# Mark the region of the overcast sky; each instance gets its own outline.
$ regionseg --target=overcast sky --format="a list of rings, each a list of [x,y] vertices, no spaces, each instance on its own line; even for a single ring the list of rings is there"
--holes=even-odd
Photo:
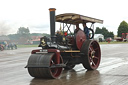
[[[33,33],[33,32],[40,33],[49,33],[50,29],[49,26],[50,26],[49,19],[49,8],[56,8],[56,16],[57,14],[68,13],[75,13],[99,19],[104,20],[104,23],[102,24],[95,24],[95,27],[99,27],[102,28],[103,26],[107,28],[110,31],[114,32],[114,34],[117,34],[117,30],[120,23],[124,20],[127,22],[128,22],[128,10],[127,12],[128,4],[127,6],[128,1],[126,0],[0,0],[0,34],[12,34],[16,33],[19,27],[29,27],[30,32]]]

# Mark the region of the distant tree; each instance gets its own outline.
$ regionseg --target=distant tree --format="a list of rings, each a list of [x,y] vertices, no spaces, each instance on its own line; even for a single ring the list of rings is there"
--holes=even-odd
[[[26,34],[30,34],[29,28],[27,27],[28,28],[22,27],[20,27],[17,32],[17,34],[21,34],[22,35]]]
[[[113,32],[109,32],[109,37],[113,38],[114,40],[114,33]]]
[[[107,29],[104,27],[102,27],[102,35],[103,33],[105,40],[108,36],[109,38],[109,33]]]
[[[101,34],[102,33],[102,29],[98,27],[96,27],[95,34]]]
[[[19,35],[17,36],[23,37],[29,39],[30,39],[30,32],[28,26],[27,28],[23,27],[19,27],[21,28],[18,28],[17,34]]]
[[[118,33],[118,37],[122,37],[122,33],[128,33],[128,23],[124,21],[122,21],[119,26],[118,28],[117,35]]]

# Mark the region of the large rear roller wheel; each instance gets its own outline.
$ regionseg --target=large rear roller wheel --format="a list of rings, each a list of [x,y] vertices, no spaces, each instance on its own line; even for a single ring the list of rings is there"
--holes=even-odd
[[[92,70],[97,69],[100,63],[101,55],[100,47],[97,41],[93,40],[86,40],[83,44],[81,50],[81,51],[84,55],[82,57],[82,61],[83,59],[82,63],[84,67],[85,68],[89,70]]]
[[[45,54],[32,54],[29,59],[28,61],[28,65],[31,64],[31,65],[33,64],[38,67],[28,67],[28,71],[31,76],[37,78],[57,78],[61,75],[62,71],[62,67],[56,67],[50,68],[51,66],[57,64],[57,60],[55,54],[53,53],[49,53]],[[61,56],[60,59],[60,64],[64,63],[63,62]],[[43,67],[40,67],[41,66]]]

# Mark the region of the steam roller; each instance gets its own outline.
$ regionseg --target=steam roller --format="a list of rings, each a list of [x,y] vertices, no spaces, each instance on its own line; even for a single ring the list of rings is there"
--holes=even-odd
[[[31,51],[31,55],[28,60],[26,67],[28,69],[28,73],[33,77],[38,78],[59,78],[61,74],[64,69],[67,70],[73,69],[77,64],[83,64],[83,67],[88,70],[94,70],[98,68],[100,63],[101,55],[100,47],[99,43],[95,40],[93,39],[94,35],[94,30],[93,32],[94,27],[94,23],[103,23],[103,20],[93,18],[77,14],[73,13],[68,13],[60,14],[55,16],[55,8],[51,8],[49,9],[50,15],[50,37],[48,37],[44,36],[40,38],[40,42],[38,47],[40,47],[40,49],[36,49]],[[87,34],[80,28],[78,29],[74,26],[84,23],[91,23],[91,25],[89,29],[88,27],[89,33],[89,39],[87,38]],[[55,32],[55,22],[61,23],[59,24],[63,26],[60,26],[59,31]]]

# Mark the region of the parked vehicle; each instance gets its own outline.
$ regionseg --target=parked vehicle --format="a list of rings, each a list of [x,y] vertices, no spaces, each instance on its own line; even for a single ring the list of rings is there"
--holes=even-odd
[[[113,39],[110,37],[109,36],[106,40],[106,42],[111,42]]]
[[[0,51],[3,51],[4,49],[4,48],[3,44],[0,44]]]
[[[7,45],[7,49],[9,50],[12,49],[10,50],[17,49],[17,45],[14,43],[10,43]]]

